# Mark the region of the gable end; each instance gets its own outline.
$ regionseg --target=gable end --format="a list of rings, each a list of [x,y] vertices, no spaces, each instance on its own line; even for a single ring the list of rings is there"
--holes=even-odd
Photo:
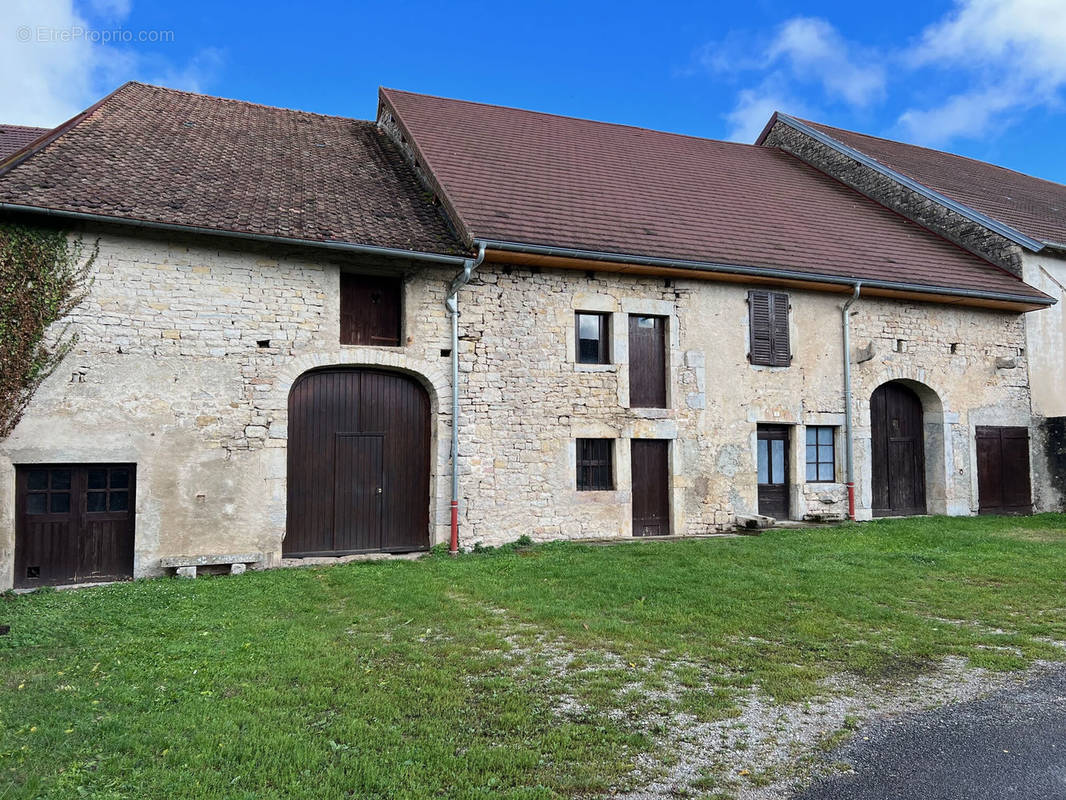
[[[1019,244],[958,212],[914,190],[888,175],[856,160],[841,149],[833,148],[776,115],[760,140],[760,144],[785,151],[877,202],[1021,278],[1023,248]]]

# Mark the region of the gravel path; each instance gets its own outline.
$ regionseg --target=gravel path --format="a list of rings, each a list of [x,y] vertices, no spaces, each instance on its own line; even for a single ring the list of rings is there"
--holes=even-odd
[[[616,796],[617,800],[664,800],[668,798],[717,796],[734,800],[768,800],[782,798],[897,798],[893,793],[878,789],[871,794],[818,794],[837,790],[832,775],[849,771],[848,750],[834,748],[835,741],[851,740],[859,753],[873,738],[861,726],[950,705],[970,703],[993,692],[1025,692],[1024,687],[1047,676],[1053,670],[1066,671],[1062,665],[1040,662],[1021,673],[995,673],[969,667],[965,659],[949,658],[936,670],[910,681],[898,681],[886,686],[873,686],[842,675],[826,682],[823,697],[801,703],[775,705],[757,692],[751,692],[742,700],[740,717],[704,724],[680,714],[665,722],[666,735],[658,738],[677,761],[666,768],[649,756],[638,761],[638,788]],[[924,798],[955,797],[959,795],[915,794]],[[1016,797],[1056,797],[1060,795],[1023,794]],[[871,791],[878,778],[865,789]],[[806,790],[815,781],[818,788]]]

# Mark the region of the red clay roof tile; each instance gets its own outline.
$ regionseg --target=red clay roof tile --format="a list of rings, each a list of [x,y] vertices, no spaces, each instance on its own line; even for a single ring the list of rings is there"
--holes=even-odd
[[[0,162],[21,150],[51,129],[17,125],[0,124]]]
[[[129,83],[108,97],[45,146],[0,175],[0,202],[236,232],[327,242],[345,242],[416,251],[452,254],[461,252],[460,245],[394,143],[371,122],[301,112]]]

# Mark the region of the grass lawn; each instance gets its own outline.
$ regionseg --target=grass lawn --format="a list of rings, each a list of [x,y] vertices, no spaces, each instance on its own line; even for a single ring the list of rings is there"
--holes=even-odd
[[[1034,658],[1066,659],[1047,639],[1066,640],[1066,514],[1025,518],[897,520],[807,531],[776,530],[759,537],[594,547],[563,543],[452,558],[436,554],[415,562],[381,562],[184,581],[161,579],[74,591],[0,596],[0,620],[13,628],[0,642],[0,798],[540,798],[602,794],[628,784],[636,755],[656,749],[655,734],[634,722],[648,704],[673,703],[703,719],[731,714],[734,694],[754,684],[780,702],[810,697],[825,675],[849,671],[877,681],[912,675],[953,654],[994,669],[1018,669]]]

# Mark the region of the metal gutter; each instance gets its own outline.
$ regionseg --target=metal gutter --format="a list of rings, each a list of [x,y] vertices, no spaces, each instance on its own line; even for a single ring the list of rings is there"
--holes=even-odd
[[[842,306],[843,377],[844,382],[845,430],[846,482],[849,520],[855,521],[854,445],[853,426],[851,372],[850,321],[850,307],[859,299],[862,283],[856,282],[853,294]]]
[[[831,284],[852,287],[856,282],[856,278],[783,269],[664,258],[559,247],[524,244],[494,240],[478,239],[479,242],[491,250],[536,255],[689,270],[697,272],[721,273]],[[868,288],[962,297],[1034,305],[1050,306],[1057,302],[1054,298],[928,285],[891,281],[862,279],[862,285]]]
[[[0,211],[35,214],[71,220],[120,225],[145,229],[253,241],[270,244],[306,247],[355,254],[398,258],[457,266],[465,264],[470,258],[462,256],[455,256],[329,240],[323,241],[226,230],[196,226],[157,222],[81,212],[45,208],[0,202]]]
[[[445,304],[451,319],[452,343],[451,359],[452,371],[452,421],[451,444],[451,501],[450,508],[451,518],[450,553],[454,555],[458,553],[459,472],[458,465],[460,404],[459,399],[459,372],[458,291],[469,282],[474,272],[485,258],[486,244],[475,241],[478,246],[477,258],[464,260],[463,269],[451,282]]]
[[[805,123],[784,113],[778,112],[776,117],[784,123],[845,155],[891,179],[903,185],[907,188],[961,215],[1034,252],[1038,252],[1044,247],[1044,243],[1034,239],[1007,225],[948,197],[920,183]]]

